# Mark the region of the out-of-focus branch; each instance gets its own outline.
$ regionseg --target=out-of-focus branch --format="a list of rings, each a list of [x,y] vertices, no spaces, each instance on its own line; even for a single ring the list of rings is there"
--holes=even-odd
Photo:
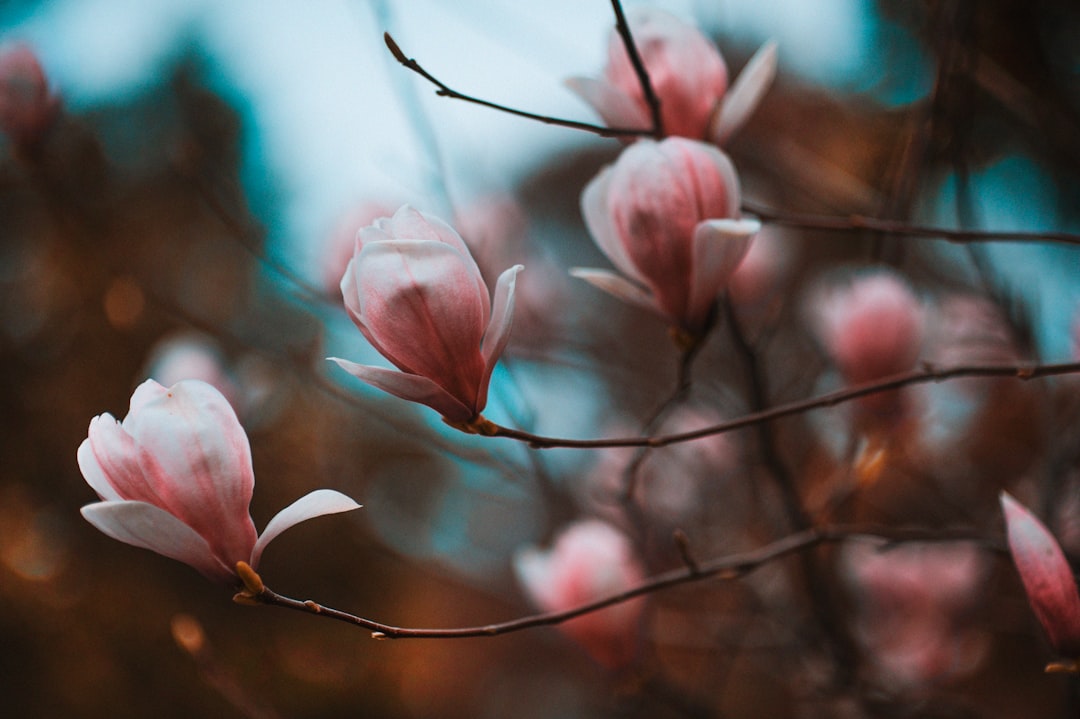
[[[384,34],[384,40],[390,51],[398,62],[436,86],[438,95],[475,104],[509,114],[551,125],[590,132],[605,137],[648,137],[654,134],[654,129],[618,128],[611,128],[595,124],[557,118],[550,116],[520,110],[461,93],[449,87],[428,72],[412,58],[407,57],[388,32]]]
[[[770,424],[764,421],[754,425],[757,430],[758,448],[765,466],[779,489],[791,529],[800,530],[811,526],[810,520],[802,505],[792,476],[781,456]],[[731,302],[725,298],[722,303],[725,313],[725,323],[730,333],[737,353],[744,367],[750,408],[756,412],[765,411],[769,407],[768,390],[765,376],[755,349],[744,333],[738,317]]]
[[[253,589],[236,594],[236,601],[247,604],[256,603],[282,607],[351,624],[371,631],[374,639],[441,639],[497,636],[536,627],[555,625],[641,596],[658,592],[679,585],[711,579],[728,581],[740,578],[771,562],[796,553],[808,551],[820,545],[842,542],[851,539],[883,539],[890,543],[971,541],[989,551],[1004,553],[1008,551],[1002,539],[985,537],[969,531],[908,529],[894,529],[874,527],[833,527],[812,529],[792,534],[755,550],[719,558],[659,574],[632,588],[564,611],[537,614],[508,621],[478,626],[451,628],[412,628],[389,625],[325,606],[310,600],[302,601],[277,594],[258,581]]]
[[[1023,363],[954,366],[940,368],[925,363],[922,369],[896,375],[880,380],[857,385],[830,393],[747,414],[734,420],[682,433],[641,437],[601,439],[571,439],[536,435],[496,425],[485,420],[475,431],[486,436],[504,437],[526,442],[532,447],[545,449],[557,447],[589,449],[611,447],[660,447],[732,431],[783,417],[795,415],[821,408],[835,406],[859,398],[907,386],[962,378],[985,377],[1014,378],[1022,381],[1060,375],[1080,373],[1080,362],[1047,364]]]
[[[854,674],[856,652],[853,641],[838,613],[830,593],[823,563],[812,553],[803,553],[799,555],[802,577],[814,616],[823,632],[835,669],[835,678],[838,685],[848,685]],[[767,422],[756,424],[758,452],[767,471],[778,489],[791,531],[812,529],[812,521],[803,504],[793,475],[783,457],[777,443],[773,425]],[[744,366],[750,408],[755,411],[766,410],[770,403],[767,377],[755,347],[744,332],[737,311],[727,297],[722,302],[727,326],[738,356]]]
[[[1080,234],[1064,232],[1038,232],[995,230],[964,230],[912,224],[901,221],[881,219],[858,215],[843,216],[785,212],[750,201],[743,201],[742,210],[759,218],[763,223],[794,227],[802,229],[852,233],[862,233],[868,231],[884,234],[931,239],[938,239],[961,244],[981,242],[1014,242],[1037,243],[1048,242],[1075,245],[1080,245]]]

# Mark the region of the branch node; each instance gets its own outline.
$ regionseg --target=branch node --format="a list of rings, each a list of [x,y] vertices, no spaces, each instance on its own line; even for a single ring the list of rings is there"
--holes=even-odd
[[[673,539],[684,563],[687,567],[691,574],[695,576],[701,573],[700,566],[692,555],[689,544],[689,539],[685,532],[681,529],[675,529],[673,533]]]

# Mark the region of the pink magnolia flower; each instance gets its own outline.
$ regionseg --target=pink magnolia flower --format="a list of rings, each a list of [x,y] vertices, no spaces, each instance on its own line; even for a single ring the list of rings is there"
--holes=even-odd
[[[845,381],[853,385],[880,379],[912,369],[921,354],[925,330],[925,314],[919,299],[904,280],[888,271],[875,271],[855,276],[851,280],[822,288],[812,302],[813,315],[811,319],[821,343]],[[910,392],[903,389],[878,393],[860,398],[854,403],[859,421],[874,424],[884,421],[890,424],[910,416]]]
[[[1013,559],[1025,589],[1028,600],[1038,620],[1045,630],[1054,649],[1063,656],[1072,659],[1080,659],[1080,592],[1070,566],[1059,544],[1047,528],[1028,510],[1007,492],[1001,492],[1000,499],[1006,522],[1008,540]]]
[[[717,48],[696,28],[667,13],[652,8],[639,8],[632,12],[628,20],[634,40],[660,103],[661,117],[665,134],[723,143],[739,129],[756,107],[775,76],[776,66],[776,45],[770,42],[758,50],[729,91],[727,67]],[[627,129],[643,129],[651,126],[651,115],[640,84],[620,35],[613,30],[608,41],[608,60],[603,79],[576,77],[567,80],[567,85],[598,112],[609,126]]]
[[[534,548],[524,549],[515,557],[514,568],[520,582],[533,602],[544,612],[564,611],[632,588],[643,580],[644,572],[627,537],[608,523],[593,518],[573,523],[563,530],[550,551],[544,552]],[[644,607],[644,598],[636,598],[598,611],[588,613],[558,625],[560,630],[579,643],[598,662],[613,669],[632,661],[637,645],[637,626]]]
[[[605,270],[576,268],[571,273],[618,297],[658,313],[693,338],[701,338],[711,323],[715,301],[748,250],[752,235],[761,227],[757,221],[736,219],[740,203],[739,182],[730,159],[714,146],[674,136],[659,142],[644,139],[625,148],[615,163],[603,169],[585,188],[581,202],[584,219],[595,241],[622,275]]]
[[[919,356],[924,334],[924,314],[919,300],[905,281],[890,273],[882,271],[857,277],[850,284],[826,289],[817,305],[817,328],[823,345],[847,381],[854,384],[874,380],[911,369]]]
[[[52,123],[59,109],[59,100],[49,92],[45,76],[37,57],[33,50],[26,44],[15,44],[0,51],[0,128],[17,145],[24,147],[34,146]]]
[[[202,381],[183,381],[167,388],[150,379],[134,390],[128,414],[121,423],[107,413],[91,419],[88,435],[77,451],[78,464],[85,479],[103,501],[82,507],[82,515],[95,527],[112,538],[189,564],[211,580],[239,584],[235,568],[240,560],[256,568],[267,544],[287,528],[313,517],[352,510],[361,506],[338,491],[321,489],[308,494],[277,514],[258,537],[249,512],[254,482],[249,442],[234,412],[220,392]]]
[[[867,674],[889,686],[916,692],[972,672],[986,655],[987,636],[972,623],[971,616],[983,597],[990,566],[986,555],[972,544],[909,544],[889,547],[884,541],[861,541],[846,544],[840,554],[840,566],[855,600],[851,615],[853,636],[860,644],[867,659]]]
[[[340,284],[348,313],[368,341],[401,372],[330,358],[354,376],[397,397],[431,406],[450,423],[467,423],[476,419],[486,404],[489,379],[496,362],[508,340],[513,314],[515,280],[521,264],[504,271],[498,278],[493,303],[481,273],[459,234],[443,221],[405,205],[391,218],[384,218],[359,232],[354,255]]]

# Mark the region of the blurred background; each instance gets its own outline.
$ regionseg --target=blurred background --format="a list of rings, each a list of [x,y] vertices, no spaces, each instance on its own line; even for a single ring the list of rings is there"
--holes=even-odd
[[[821,554],[844,631],[857,648],[844,686],[833,683],[795,563],[772,564],[744,581],[693,585],[652,597],[641,623],[639,657],[629,666],[605,669],[553,628],[462,641],[372,641],[366,632],[275,609],[240,606],[188,567],[104,538],[79,517],[78,507],[95,500],[74,460],[93,415],[124,416],[132,389],[148,376],[167,384],[190,375],[214,382],[232,402],[250,435],[257,482],[251,511],[258,528],[294,498],[319,487],[338,488],[366,505],[361,511],[301,525],[275,542],[259,569],[270,588],[396,625],[485,625],[535,611],[513,574],[513,555],[524,547],[545,544],[572,518],[599,515],[630,532],[649,575],[680,566],[671,531],[683,529],[701,558],[750,549],[787,532],[757,435],[745,433],[650,454],[632,512],[617,496],[630,456],[607,452],[546,451],[454,433],[434,415],[363,386],[323,358],[381,363],[344,314],[337,285],[357,228],[407,203],[455,222],[487,274],[524,262],[515,332],[493,380],[489,418],[534,432],[579,437],[633,434],[674,385],[677,357],[661,324],[565,275],[571,265],[606,266],[579,217],[579,192],[621,143],[441,98],[387,53],[382,32],[452,88],[511,106],[587,122],[596,117],[561,81],[601,72],[613,15],[603,0],[523,2],[166,0],[11,0],[0,5],[0,42],[31,46],[58,101],[56,117],[31,137],[10,135],[0,149],[0,370],[3,474],[0,478],[0,681],[5,716],[500,717],[993,717],[1074,716],[1076,687],[1040,670],[1052,658],[1008,563],[992,551],[912,548],[883,568],[856,546]],[[753,119],[729,147],[748,199],[790,212],[867,215],[961,228],[1080,231],[1080,9],[1071,0],[717,0],[651,3],[697,23],[719,46],[733,76],[766,39],[780,45],[780,75]],[[1049,521],[1070,553],[1080,550],[1076,380],[1030,383],[978,380],[911,393],[918,428],[865,431],[842,409],[794,417],[771,430],[813,519],[1001,532],[996,493],[1007,486]],[[923,358],[976,362],[1075,358],[1078,251],[1064,245],[1005,243],[971,245],[768,226],[762,272],[739,309],[776,404],[840,386],[811,321],[817,290],[881,265],[906,278],[928,313]],[[694,410],[672,418],[673,430],[735,417],[756,407],[732,340],[720,329],[695,366]]]

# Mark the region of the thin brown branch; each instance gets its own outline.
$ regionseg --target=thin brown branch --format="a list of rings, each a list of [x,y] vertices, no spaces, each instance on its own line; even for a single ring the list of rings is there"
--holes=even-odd
[[[1075,245],[1080,245],[1080,234],[1064,232],[1039,232],[996,230],[964,230],[912,224],[901,221],[881,219],[858,215],[843,216],[785,212],[750,201],[743,201],[741,210],[756,216],[765,223],[794,227],[802,229],[854,233],[862,233],[868,231],[901,236],[939,239],[960,244],[982,242],[1018,242],[1037,243],[1046,242]]]
[[[655,436],[600,439],[580,439],[558,438],[532,434],[492,424],[483,433],[489,436],[504,437],[526,442],[532,447],[544,449],[556,447],[590,449],[613,447],[660,447],[732,431],[757,424],[822,408],[834,406],[859,398],[907,386],[945,381],[959,378],[994,377],[1028,380],[1060,375],[1080,373],[1080,362],[1048,364],[1020,363],[981,365],[965,365],[941,368],[925,363],[922,369],[896,375],[880,380],[861,384],[841,390],[747,414],[734,420],[682,433]]]
[[[616,20],[616,30],[621,38],[641,87],[644,99],[649,109],[652,123],[651,134],[656,139],[662,138],[664,134],[660,100],[653,87],[650,77],[638,50],[622,7],[620,0],[611,0],[612,5]]]
[[[289,609],[332,619],[370,630],[376,639],[439,639],[498,636],[535,627],[555,625],[642,596],[685,584],[711,579],[728,581],[740,578],[770,562],[829,543],[837,543],[852,539],[883,539],[890,543],[913,542],[973,542],[989,551],[1000,553],[1008,552],[1003,540],[986,538],[975,533],[961,530],[937,530],[840,527],[807,530],[790,535],[757,549],[666,572],[655,576],[632,588],[564,611],[541,613],[508,621],[478,626],[451,628],[412,628],[389,625],[325,606],[310,600],[303,601],[283,596],[263,586],[258,594],[237,594],[237,602],[248,603],[255,602]]]
[[[654,135],[653,129],[622,128],[611,128],[595,124],[563,119],[516,109],[459,92],[451,88],[428,72],[412,58],[407,57],[388,32],[384,34],[384,41],[396,60],[405,67],[422,77],[435,86],[437,95],[467,102],[505,113],[551,125],[589,132],[605,137],[649,137]]]

